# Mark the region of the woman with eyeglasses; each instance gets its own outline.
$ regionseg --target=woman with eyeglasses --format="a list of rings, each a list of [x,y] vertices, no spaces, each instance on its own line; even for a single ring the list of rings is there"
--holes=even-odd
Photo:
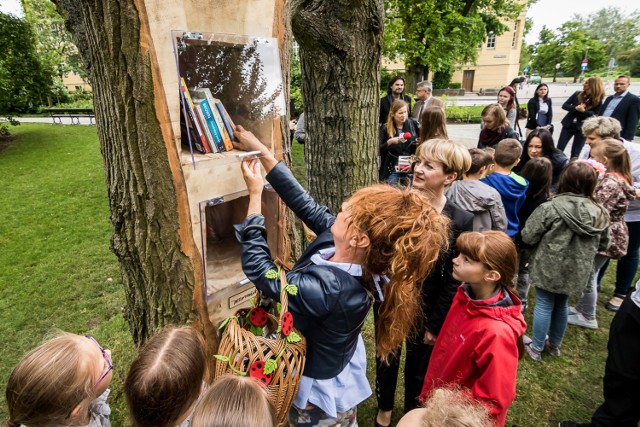
[[[93,337],[70,334],[64,334],[48,341],[28,353],[18,364],[13,371],[7,383],[6,397],[9,414],[8,427],[75,426],[100,427],[110,427],[110,410],[107,401],[113,368],[110,351],[104,349]]]

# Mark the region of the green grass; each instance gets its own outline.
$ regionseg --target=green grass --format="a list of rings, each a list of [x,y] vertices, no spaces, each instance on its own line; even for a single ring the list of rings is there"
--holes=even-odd
[[[125,425],[125,407],[121,392],[121,381],[135,350],[122,313],[124,298],[118,265],[115,256],[108,250],[111,230],[104,174],[95,127],[61,126],[25,123],[11,129],[16,138],[4,146],[0,153],[0,281],[0,335],[2,339],[0,354],[0,388],[4,391],[10,371],[25,353],[59,330],[81,334],[90,333],[112,351],[116,366],[113,384],[112,404],[114,425]],[[6,404],[3,398],[0,407],[0,420],[7,419]]]
[[[17,137],[7,145],[0,145],[0,312],[0,388],[4,390],[9,373],[23,355],[57,329],[81,334],[89,332],[111,350],[116,365],[110,401],[113,427],[129,425],[121,383],[136,352],[121,312],[124,299],[117,261],[109,249],[111,230],[104,176],[95,127],[24,124],[11,130]],[[602,399],[602,381],[609,324],[612,317],[602,306],[612,291],[613,263],[605,279],[599,312],[600,329],[591,331],[569,327],[563,347],[563,357],[556,359],[547,357],[537,365],[526,357],[520,362],[516,401],[509,411],[508,425],[529,426],[544,426],[565,418],[576,418],[585,422]],[[359,425],[373,425],[376,403],[373,397],[359,406]],[[372,320],[369,319],[363,332],[369,353],[369,377],[373,388],[374,373]],[[303,145],[293,142],[292,152],[295,174],[304,176]],[[402,382],[400,378],[394,420],[399,419],[402,403]],[[6,402],[0,401],[0,421],[6,419]]]

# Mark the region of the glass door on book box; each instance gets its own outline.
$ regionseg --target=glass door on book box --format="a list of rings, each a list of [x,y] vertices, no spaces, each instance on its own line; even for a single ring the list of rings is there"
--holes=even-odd
[[[246,279],[241,266],[241,247],[236,238],[233,224],[240,224],[246,218],[249,199],[247,191],[215,198],[200,203],[201,224],[203,255],[205,262],[205,293],[209,316],[214,324],[235,313],[240,309],[248,307],[251,299],[256,293],[254,285]],[[262,212],[265,218],[265,226],[267,230],[267,242],[273,258],[281,255],[279,224],[281,204],[277,193],[267,184],[262,196]]]
[[[234,125],[241,125],[252,132],[277,155],[283,152],[281,127],[286,111],[278,44],[275,38],[260,38],[230,34],[172,31],[172,36],[178,69],[179,92],[181,109],[180,119],[182,154],[183,164],[193,163],[194,167],[214,167],[222,163],[238,162],[240,158],[230,143],[234,140]]]

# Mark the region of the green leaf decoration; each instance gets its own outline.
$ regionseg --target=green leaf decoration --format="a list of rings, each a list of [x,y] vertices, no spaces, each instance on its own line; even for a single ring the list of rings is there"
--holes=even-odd
[[[220,330],[224,328],[228,323],[231,318],[232,317],[227,317],[229,318],[224,319],[220,325],[219,328]]]
[[[215,358],[221,361],[225,362],[229,362],[229,358],[225,356],[215,354],[214,357]]]
[[[250,305],[253,306],[255,305],[255,299],[256,298],[252,297],[250,299]]]
[[[263,328],[261,327],[251,325],[250,332],[256,336],[262,336],[263,334]]]
[[[287,342],[292,343],[300,342],[301,341],[301,337],[294,331],[292,331],[286,338]]]
[[[271,269],[265,273],[265,277],[268,279],[277,279],[279,276],[279,274],[277,270]]]
[[[282,303],[278,302],[276,304],[276,309],[278,314],[280,314],[281,310],[281,304]]]
[[[296,296],[298,293],[298,288],[296,285],[290,284],[286,286],[286,291],[291,295]]]
[[[270,359],[266,361],[265,366],[263,371],[265,375],[267,375],[273,373],[277,368],[277,363],[274,359]]]

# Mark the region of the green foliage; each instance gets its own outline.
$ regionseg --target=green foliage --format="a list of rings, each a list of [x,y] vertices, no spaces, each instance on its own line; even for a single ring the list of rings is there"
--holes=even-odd
[[[614,58],[620,53],[634,48],[638,46],[638,42],[637,37],[640,32],[640,11],[635,11],[629,15],[625,15],[622,9],[615,7],[607,7],[600,10],[585,17],[578,16],[574,16],[573,20],[579,22],[581,27],[590,38],[601,41],[604,46],[605,54],[607,58]]]
[[[620,68],[628,68],[630,75],[635,76],[640,76],[640,46],[620,53],[618,57],[618,69],[614,72],[617,74],[622,74]]]
[[[39,105],[43,104],[49,95],[52,84],[51,75],[43,67],[36,52],[33,32],[26,22],[18,18],[0,13],[0,71],[0,114],[13,113],[26,113],[35,111]]]
[[[301,88],[302,77],[301,74],[301,67],[299,58],[297,54],[293,54],[291,62],[290,89],[290,98],[293,106],[293,110],[291,113],[292,118],[297,117],[304,111],[304,105]]]
[[[450,88],[451,83],[451,79],[454,72],[453,67],[449,67],[436,72],[434,75],[432,82],[434,89],[443,89]]]
[[[482,106],[465,106],[449,105],[446,109],[446,115],[448,123],[481,123],[481,112],[486,107]]]
[[[68,92],[61,79],[64,75],[71,72],[76,72],[86,81],[88,74],[70,34],[65,27],[63,18],[58,12],[54,4],[49,0],[21,0],[25,14],[25,19],[36,36],[35,41],[36,51],[44,69],[51,75],[52,81],[51,91],[53,95],[52,103],[56,104],[69,101],[67,97]]]
[[[476,59],[479,45],[483,43],[490,30],[499,35],[508,29],[502,22],[503,19],[516,19],[523,6],[518,0],[503,0],[499,1],[485,0],[466,1],[432,0],[427,2],[420,0],[385,0],[386,15],[383,54],[392,59],[402,54],[407,69],[412,76],[415,70],[439,71],[448,69],[457,63],[465,63]]]
[[[589,60],[588,70],[594,70],[606,65],[606,58],[605,47],[603,43],[588,36],[580,22],[576,21],[567,21],[555,32],[544,27],[540,33],[538,42],[534,45],[535,55],[533,60],[534,68],[538,73],[549,75],[554,73],[556,64],[561,63],[561,71],[567,76],[572,76],[575,80],[581,73],[581,62],[585,57]]]

